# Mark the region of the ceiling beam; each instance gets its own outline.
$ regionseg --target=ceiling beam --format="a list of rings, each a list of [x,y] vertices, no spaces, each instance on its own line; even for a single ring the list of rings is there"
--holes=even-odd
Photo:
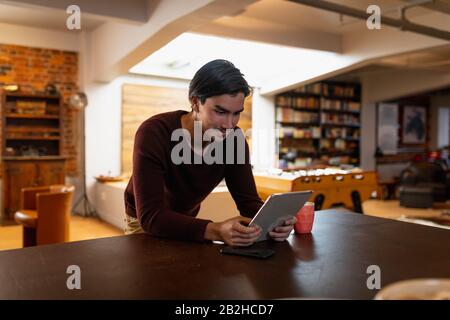
[[[301,28],[286,24],[281,24],[254,18],[243,16],[236,16],[231,19],[227,18],[218,19],[206,25],[200,26],[192,31],[203,34],[205,34],[254,41],[287,46],[327,51],[340,53],[342,49],[341,40],[342,40],[340,35],[308,28]]]
[[[125,23],[138,24],[142,24],[146,22],[151,14],[151,10],[155,7],[154,3],[159,2],[159,0],[154,1],[148,0],[127,0],[126,5],[124,5],[124,0],[79,0],[75,1],[71,0],[0,0],[0,3],[11,5],[33,8],[37,8],[45,10],[45,8],[63,10],[65,11],[68,6],[75,4],[79,6],[82,14],[85,14],[106,20]]]
[[[450,41],[450,32],[410,22],[405,17],[402,19],[396,19],[384,16],[381,16],[381,23],[389,26],[396,27],[403,31],[409,31],[420,34],[449,41]],[[289,0],[289,1],[319,9],[325,10],[339,14],[341,14],[364,20],[367,20],[372,14],[361,10],[346,6],[321,0]]]
[[[450,14],[450,2],[447,0],[448,1],[442,0],[434,0],[430,3],[424,4],[420,4],[419,6],[427,8],[434,11],[439,12],[446,14]],[[407,3],[411,3],[411,0],[402,0]]]

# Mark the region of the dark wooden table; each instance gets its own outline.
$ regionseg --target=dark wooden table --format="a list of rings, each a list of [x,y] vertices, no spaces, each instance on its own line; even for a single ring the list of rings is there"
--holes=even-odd
[[[292,235],[287,242],[279,243],[272,242],[263,244],[276,250],[275,255],[266,261],[219,254],[220,245],[191,243],[153,238],[144,234],[116,237],[0,252],[0,299],[266,299],[299,297],[353,299],[372,299],[378,290],[367,289],[367,266],[378,265],[381,269],[381,287],[396,281],[421,277],[450,277],[450,231],[442,229],[334,210],[317,211],[313,233],[309,235]],[[78,265],[81,269],[81,290],[68,290],[66,286],[67,275],[66,270],[69,265]]]

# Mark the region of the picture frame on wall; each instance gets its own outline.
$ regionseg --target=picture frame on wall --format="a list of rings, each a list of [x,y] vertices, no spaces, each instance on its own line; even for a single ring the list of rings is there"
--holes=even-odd
[[[427,109],[422,106],[403,106],[402,132],[402,144],[413,144],[417,145],[426,143],[427,125]]]
[[[377,120],[378,124],[377,135],[378,139],[377,146],[379,147],[383,154],[397,154],[399,136],[398,131],[399,125],[398,123],[399,105],[395,103],[381,103],[376,106],[378,106],[378,111]]]

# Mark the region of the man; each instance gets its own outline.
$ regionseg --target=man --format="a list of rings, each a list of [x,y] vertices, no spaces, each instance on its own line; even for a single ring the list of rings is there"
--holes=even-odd
[[[255,242],[261,232],[260,228],[246,226],[261,207],[263,203],[257,194],[250,163],[248,146],[244,137],[243,150],[235,148],[225,151],[223,158],[229,159],[230,152],[236,153],[231,158],[244,158],[244,162],[231,163],[220,161],[214,163],[179,161],[181,159],[203,158],[204,152],[195,147],[199,132],[195,127],[200,125],[202,135],[213,132],[217,133],[202,141],[201,150],[209,147],[213,142],[224,145],[230,139],[236,137],[229,132],[237,129],[242,134],[237,125],[240,114],[244,109],[244,98],[250,95],[251,90],[240,71],[230,62],[223,60],[214,60],[201,67],[194,76],[189,86],[189,98],[192,108],[191,112],[182,111],[168,112],[151,117],[141,124],[136,134],[133,157],[133,173],[125,192],[125,200],[127,227],[126,233],[146,232],[155,236],[194,241],[222,241],[231,246],[248,246]],[[201,203],[224,178],[241,215],[219,223],[196,218]],[[284,241],[291,232],[296,221],[294,217],[269,233],[270,237],[277,241]],[[183,156],[173,152],[179,142],[172,139],[177,130],[182,130],[188,141],[188,149],[183,148]]]

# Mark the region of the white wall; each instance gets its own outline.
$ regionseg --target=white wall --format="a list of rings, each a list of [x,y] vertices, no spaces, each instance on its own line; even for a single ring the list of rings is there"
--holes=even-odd
[[[109,83],[88,83],[84,88],[89,100],[89,104],[86,110],[85,118],[86,136],[86,177],[88,197],[95,207],[95,191],[93,187],[95,182],[94,176],[111,173],[113,175],[121,175],[121,118],[122,96],[122,84],[136,84],[154,86],[160,86],[176,88],[188,88],[188,82],[183,80],[174,80],[159,78],[136,76],[128,75],[119,77]]]
[[[376,168],[376,163],[374,155],[376,148],[376,106],[374,103],[370,103],[364,102],[364,98],[363,98],[361,114],[360,151],[360,166],[363,170],[368,171],[374,171]]]
[[[433,133],[432,147],[436,149],[444,147],[449,145],[449,135],[450,113],[450,95],[445,95],[443,96],[438,96],[432,97],[431,102],[431,107],[435,114],[435,118],[434,121],[430,127]]]
[[[363,77],[362,82],[362,116],[361,120],[362,126],[361,139],[360,143],[361,149],[361,165],[364,170],[379,170],[379,175],[388,180],[393,176],[397,175],[404,165],[398,164],[386,164],[377,166],[374,156],[376,147],[376,102],[380,102],[399,97],[406,96],[435,89],[450,84],[450,78],[448,74],[423,70],[396,69],[387,72],[370,74]],[[450,99],[444,100],[445,97],[438,100],[434,99],[432,103],[430,123],[430,147],[435,148],[438,144],[438,136],[445,131],[448,144],[448,130],[442,127],[446,121],[448,126],[448,120],[439,119],[438,112],[438,107],[450,106]],[[446,143],[443,139],[441,143]]]
[[[72,51],[79,51],[79,39],[80,33],[75,31],[54,31],[46,29],[32,27],[28,27],[10,24],[0,23],[0,43],[5,44],[18,45],[30,47],[46,48],[59,50]]]
[[[274,167],[276,166],[275,156],[276,154],[275,124],[275,104],[273,96],[264,96],[260,95],[260,89],[255,87],[252,100],[252,155],[251,162],[256,170],[262,170]]]
[[[438,124],[437,141],[436,148],[440,148],[445,147],[449,145],[449,107],[439,107],[438,112]]]

